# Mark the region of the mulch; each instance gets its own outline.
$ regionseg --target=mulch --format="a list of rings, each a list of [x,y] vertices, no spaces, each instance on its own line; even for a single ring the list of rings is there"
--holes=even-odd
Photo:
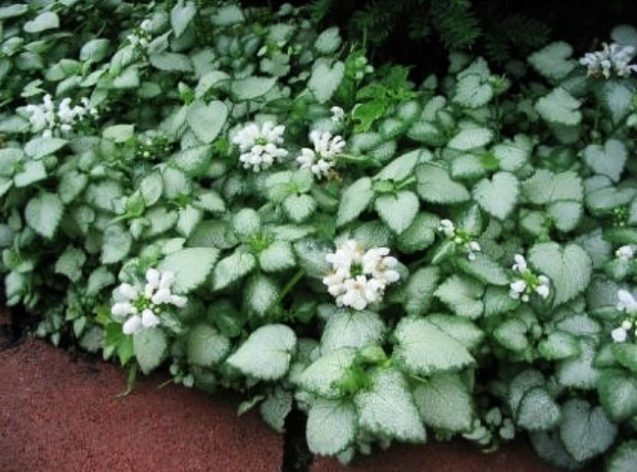
[[[237,418],[236,412],[240,399],[228,392],[211,395],[174,385],[158,388],[167,378],[163,373],[139,379],[132,393],[123,397],[117,395],[126,388],[125,372],[116,366],[85,356],[78,356],[28,337],[12,341],[2,337],[4,330],[0,329],[0,472],[182,472],[212,471],[217,472],[291,472],[290,458],[284,459],[284,438],[266,427],[255,410]],[[518,440],[491,454],[484,454],[465,442],[433,443],[423,446],[398,444],[385,451],[358,458],[347,467],[330,458],[316,458],[307,472],[555,472],[553,468],[542,462],[524,440]],[[0,313],[0,328],[8,323],[7,316]]]

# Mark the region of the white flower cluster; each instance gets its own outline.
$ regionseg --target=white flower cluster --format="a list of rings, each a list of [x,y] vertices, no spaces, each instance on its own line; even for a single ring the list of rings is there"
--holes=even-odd
[[[122,328],[124,333],[130,335],[145,329],[154,327],[160,324],[159,313],[167,305],[172,305],[181,308],[186,305],[187,298],[171,293],[170,288],[176,278],[171,271],[162,272],[151,268],[146,273],[146,283],[142,291],[130,284],[123,283],[114,291],[114,297],[116,301],[111,308],[112,315],[119,318],[126,318]]]
[[[615,255],[618,259],[623,260],[630,260],[634,258],[636,250],[636,247],[631,245],[625,245],[620,247],[615,251]]]
[[[234,144],[238,145],[241,152],[240,159],[246,169],[251,168],[256,172],[271,167],[275,161],[284,158],[288,153],[288,151],[277,146],[283,143],[283,134],[285,130],[285,126],[276,124],[268,120],[261,126],[255,123],[249,123],[237,132],[232,141]]]
[[[315,175],[320,178],[326,176],[334,164],[335,157],[341,153],[346,144],[341,136],[332,136],[331,133],[314,130],[310,134],[310,139],[313,143],[314,149],[302,148],[301,153],[296,159],[301,168],[310,168]]]
[[[127,36],[128,40],[133,47],[138,47],[142,49],[147,49],[153,37],[151,33],[152,27],[152,21],[149,19],[145,19],[140,25],[139,27],[135,29],[134,33]]]
[[[344,118],[345,114],[344,110],[340,107],[336,106],[334,106],[329,110],[332,114],[331,119],[331,121],[338,123],[340,123]]]
[[[462,245],[466,253],[469,260],[474,260],[476,257],[476,253],[481,252],[482,249],[480,244],[476,241],[471,239],[470,235],[465,232],[457,230],[451,220],[442,219],[439,224],[438,231],[444,234],[446,238],[452,240],[455,244]]]
[[[613,74],[619,77],[629,76],[632,72],[637,71],[637,65],[629,65],[634,55],[636,49],[631,46],[622,46],[616,43],[609,44],[603,43],[603,50],[591,53],[587,53],[580,59],[580,63],[588,68],[588,74],[594,76],[599,76],[601,75],[607,79]]]
[[[519,299],[524,302],[529,302],[529,295],[535,292],[543,299],[549,298],[550,290],[550,281],[548,277],[544,275],[535,275],[528,267],[525,258],[521,254],[516,254],[514,257],[515,264],[511,268],[522,276],[510,284],[510,290],[509,295],[515,299]]]
[[[394,269],[399,262],[393,257],[389,256],[389,249],[385,247],[374,248],[366,251],[360,244],[353,240],[348,240],[338,246],[335,253],[326,254],[326,259],[332,266],[332,270],[329,275],[323,278],[323,283],[328,286],[328,291],[336,300],[337,306],[347,306],[359,310],[365,309],[368,305],[382,300],[386,286],[399,280],[400,274]]]
[[[619,301],[617,305],[617,309],[622,312],[626,313],[627,317],[623,321],[620,326],[611,332],[612,339],[616,342],[621,343],[625,342],[631,332],[637,337],[637,301],[629,291],[623,289],[618,291],[618,297]]]
[[[81,99],[82,106],[78,105],[71,107],[71,99],[67,97],[62,100],[57,107],[53,101],[51,96],[48,94],[43,97],[42,105],[30,104],[25,107],[28,114],[32,133],[38,133],[42,132],[43,136],[48,137],[59,134],[66,135],[72,132],[74,125],[79,121],[90,115],[97,117],[97,109],[89,107],[88,99],[84,98]]]

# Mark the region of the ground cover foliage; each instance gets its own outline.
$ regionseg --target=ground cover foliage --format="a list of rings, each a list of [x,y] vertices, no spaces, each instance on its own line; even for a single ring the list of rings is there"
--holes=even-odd
[[[603,457],[610,472],[636,469],[637,358],[634,280],[637,243],[637,187],[633,145],[637,120],[633,59],[637,29],[618,25],[596,51],[577,51],[565,41],[555,41],[523,58],[496,65],[467,52],[450,52],[447,71],[413,83],[405,66],[370,65],[361,46],[345,40],[336,26],[318,30],[305,10],[286,5],[274,10],[229,3],[181,1],[143,4],[65,0],[2,4],[0,8],[0,134],[0,240],[6,304],[22,305],[42,319],[36,333],[58,344],[65,338],[124,365],[133,377],[166,365],[176,382],[206,390],[233,388],[246,397],[241,409],[258,408],[270,426],[281,431],[293,406],[308,413],[306,437],[312,452],[346,461],[396,440],[416,443],[461,435],[487,449],[527,433],[539,455],[559,466],[574,469]]]

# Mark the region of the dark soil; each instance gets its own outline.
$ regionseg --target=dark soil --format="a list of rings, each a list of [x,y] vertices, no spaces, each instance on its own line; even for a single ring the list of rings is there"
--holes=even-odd
[[[0,311],[0,472],[204,472],[555,472],[553,468],[541,462],[524,440],[519,440],[492,454],[484,454],[465,442],[433,443],[425,446],[397,445],[369,456],[358,458],[347,467],[330,458],[312,458],[304,439],[305,417],[297,411],[286,422],[287,435],[282,437],[265,426],[255,410],[237,418],[236,412],[240,399],[229,393],[210,395],[172,385],[158,388],[167,378],[161,374],[139,379],[132,393],[123,397],[118,396],[126,387],[125,371],[89,356],[75,355],[41,341],[20,335]]]

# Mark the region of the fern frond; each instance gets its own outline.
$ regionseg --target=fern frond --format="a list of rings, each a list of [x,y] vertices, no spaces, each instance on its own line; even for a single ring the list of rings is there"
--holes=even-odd
[[[474,45],[477,38],[482,34],[479,25],[479,21],[472,10],[472,5],[470,0],[432,0],[430,8],[433,27],[438,31],[441,40],[447,49],[467,49]]]
[[[335,6],[336,0],[312,0],[306,7],[309,14],[312,22],[316,24],[320,23],[333,11]]]

